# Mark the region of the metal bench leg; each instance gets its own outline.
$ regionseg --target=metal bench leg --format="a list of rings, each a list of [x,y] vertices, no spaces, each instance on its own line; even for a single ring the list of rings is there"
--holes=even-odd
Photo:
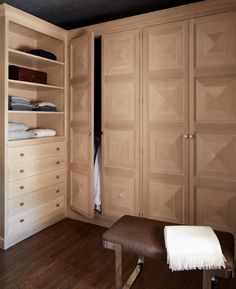
[[[115,288],[118,289],[122,289],[122,246],[118,244],[109,242],[108,241],[104,241],[103,244],[105,248],[110,249],[115,251],[115,275],[116,279]]]
[[[212,272],[207,270],[203,270],[203,289],[212,289]]]
[[[144,266],[144,257],[140,257],[139,256],[137,265],[136,267],[131,275],[124,286],[123,289],[126,289],[131,288],[131,287],[135,281],[141,271],[143,270]]]

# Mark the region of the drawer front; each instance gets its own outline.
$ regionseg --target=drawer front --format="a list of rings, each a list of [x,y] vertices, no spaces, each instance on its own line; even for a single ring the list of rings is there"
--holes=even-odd
[[[24,230],[24,228],[31,224],[35,223],[39,223],[42,218],[48,217],[64,209],[65,205],[64,195],[59,197],[54,199],[40,206],[36,207],[32,209],[8,218],[8,233],[11,233]]]
[[[26,163],[22,163],[14,165],[13,164],[9,166],[9,181],[12,181],[27,177],[28,177],[36,175],[55,170],[60,169],[61,169],[65,166],[64,157],[63,155],[58,155],[57,157],[42,159],[31,162]]]
[[[65,191],[65,184],[63,183],[58,183],[58,184],[50,186],[46,188],[26,194],[23,195],[9,200],[8,207],[8,216],[12,216],[26,211],[43,204],[48,202],[53,199],[57,198],[59,196],[64,195]]]
[[[9,148],[8,151],[9,164],[13,164],[31,161],[44,158],[51,157],[58,155],[64,155],[65,147],[65,146],[64,142],[54,142],[52,143],[43,144],[37,145],[27,146],[21,147]]]
[[[39,190],[58,183],[64,182],[65,177],[65,173],[64,170],[58,170],[52,172],[35,176],[27,178],[12,182],[9,183],[9,197],[10,199],[27,193]]]

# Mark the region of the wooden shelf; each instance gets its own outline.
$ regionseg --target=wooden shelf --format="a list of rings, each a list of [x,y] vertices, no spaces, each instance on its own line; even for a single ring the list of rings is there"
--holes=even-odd
[[[64,87],[60,86],[58,86],[47,84],[43,84],[30,82],[14,80],[9,79],[8,81],[9,83],[9,87],[11,88],[15,88],[29,90],[64,90]]]
[[[32,145],[46,143],[55,142],[59,142],[67,140],[65,136],[55,136],[53,137],[47,137],[39,138],[35,138],[20,140],[16,140],[8,141],[8,147],[18,147]]]
[[[38,56],[33,55],[25,52],[13,49],[8,49],[9,55],[9,63],[23,66],[32,67],[38,67],[38,68],[42,67],[46,67],[59,66],[63,67],[65,63],[53,60]]]
[[[60,115],[64,115],[64,112],[60,112],[56,111],[57,112],[51,111],[23,111],[9,110],[8,113],[11,114],[51,114]]]

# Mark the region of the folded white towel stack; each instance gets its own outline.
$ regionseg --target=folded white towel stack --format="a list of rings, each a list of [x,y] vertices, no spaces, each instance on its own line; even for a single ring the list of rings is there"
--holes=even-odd
[[[33,130],[29,130],[30,136],[33,138],[47,137],[51,137],[56,135],[56,131],[51,129],[31,129]]]
[[[167,251],[167,263],[169,264],[169,268],[173,271],[189,270],[193,270],[197,269],[204,270],[225,268],[225,259],[223,254],[221,248],[219,241],[216,235],[211,227],[197,226],[166,226],[164,230],[165,244]]]

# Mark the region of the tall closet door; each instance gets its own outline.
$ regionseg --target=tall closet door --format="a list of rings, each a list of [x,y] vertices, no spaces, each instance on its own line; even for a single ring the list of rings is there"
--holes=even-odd
[[[110,217],[116,218],[125,214],[138,215],[139,211],[139,31],[134,30],[118,33],[113,33],[102,37],[102,122],[103,131],[102,148],[102,155],[103,177],[102,181],[103,191],[103,214]]]
[[[71,41],[70,46],[70,105],[71,109],[70,114],[70,192],[70,207],[74,210],[88,217],[93,217],[94,208],[93,193],[93,111],[93,82],[94,50],[93,52],[94,40],[93,35],[85,35]]]
[[[206,225],[210,225],[217,229],[228,231],[236,232],[236,94],[236,13],[234,12],[199,18],[191,21],[191,65],[190,69],[191,81],[191,133],[195,135],[191,142],[191,221],[196,224]]]
[[[144,217],[178,223],[188,223],[188,141],[187,137],[188,129],[188,21],[181,21],[179,22],[148,27],[143,30],[143,95],[144,99],[143,110],[143,205]]]

